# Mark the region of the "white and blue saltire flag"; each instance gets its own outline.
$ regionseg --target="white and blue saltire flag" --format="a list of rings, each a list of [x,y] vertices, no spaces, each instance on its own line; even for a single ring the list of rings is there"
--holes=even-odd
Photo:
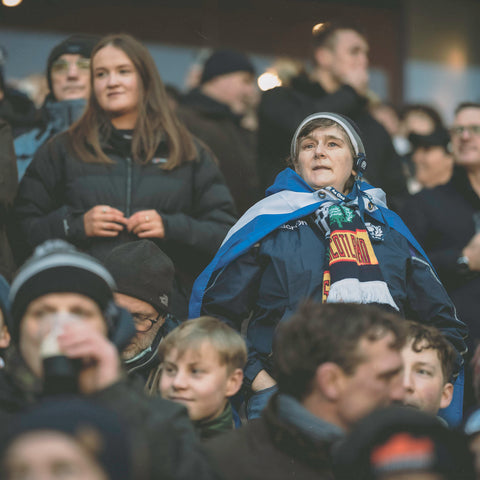
[[[399,216],[386,207],[385,194],[381,189],[375,188],[365,182],[355,182],[352,192],[345,197],[336,195],[336,190],[328,187],[317,191],[311,188],[294,170],[287,168],[278,174],[273,185],[266,192],[267,197],[257,203],[248,210],[228,232],[219,250],[211,262],[195,281],[193,288],[189,306],[189,318],[200,317],[204,294],[211,277],[248,250],[276,229],[288,222],[302,218],[314,212],[326,201],[339,203],[344,202],[348,205],[357,207],[363,220],[363,212],[367,209],[369,215],[382,224],[386,224],[395,229],[407,239],[412,247],[430,263],[425,253]]]

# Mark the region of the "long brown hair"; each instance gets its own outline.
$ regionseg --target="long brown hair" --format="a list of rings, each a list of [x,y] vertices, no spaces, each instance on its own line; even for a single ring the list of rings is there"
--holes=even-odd
[[[193,161],[196,157],[196,151],[192,136],[180,122],[169,106],[168,98],[163,84],[152,57],[145,46],[128,34],[113,34],[102,38],[92,51],[91,76],[91,93],[86,110],[81,118],[70,129],[71,144],[74,151],[82,161],[89,163],[112,163],[111,159],[104,153],[101,147],[101,138],[108,138],[113,127],[107,114],[100,106],[94,93],[93,59],[98,51],[107,46],[112,46],[121,50],[127,55],[132,62],[140,79],[140,97],[138,118],[134,129],[132,141],[132,157],[136,163],[145,164],[151,161],[155,154],[161,141],[165,139],[168,146],[168,161],[160,168],[171,170],[186,161]]]

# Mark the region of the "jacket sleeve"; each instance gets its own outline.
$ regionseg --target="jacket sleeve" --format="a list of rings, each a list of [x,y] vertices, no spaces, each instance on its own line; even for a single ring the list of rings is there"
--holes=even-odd
[[[259,286],[264,267],[258,257],[258,248],[254,247],[246,253],[239,257],[220,271],[214,273],[205,291],[200,315],[209,315],[220,319],[240,332],[243,321],[249,318],[256,303]],[[260,371],[265,368],[258,354],[247,339],[248,355],[247,364],[244,371],[245,375],[245,383],[248,387]]]
[[[459,354],[464,354],[468,350],[465,341],[468,334],[467,326],[457,317],[455,308],[441,282],[428,262],[419,256],[414,255],[410,258],[410,262],[407,272],[407,291],[409,310],[405,312],[406,317],[424,324],[427,324],[438,328],[454,346]]]
[[[200,147],[198,159],[192,163],[192,180],[193,210],[188,213],[182,212],[166,214],[160,213],[164,223],[166,240],[179,242],[185,246],[192,247],[201,252],[213,256],[216,252],[228,231],[236,220],[235,208],[233,200],[220,171],[209,154]]]
[[[30,250],[47,239],[58,238],[65,239],[77,245],[87,241],[83,225],[83,212],[75,212],[66,203],[64,192],[65,188],[64,165],[64,153],[59,136],[40,147],[22,180],[20,184],[14,207],[14,216],[18,233],[20,234]]]
[[[132,430],[134,441],[141,441],[147,447],[149,466],[149,479],[165,479],[188,480],[192,479],[207,480],[217,478],[214,473],[200,443],[195,434],[192,424],[184,407],[158,397],[146,397],[138,385],[129,380],[122,380],[111,386],[94,394],[93,399],[116,412],[123,419]]]

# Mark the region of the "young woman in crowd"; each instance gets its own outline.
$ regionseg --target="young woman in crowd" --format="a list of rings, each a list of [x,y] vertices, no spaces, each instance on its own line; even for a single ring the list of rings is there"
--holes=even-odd
[[[146,48],[131,36],[122,34],[103,37],[91,53],[91,95],[84,115],[66,132],[57,136],[39,149],[20,186],[15,205],[18,241],[17,256],[24,259],[33,247],[50,238],[62,238],[101,259],[116,245],[142,238],[152,239],[173,259],[177,274],[177,286],[172,309],[180,318],[186,318],[186,300],[193,280],[211,259],[234,220],[234,205],[224,181],[209,152],[187,132],[171,110],[164,87],[151,56]]]

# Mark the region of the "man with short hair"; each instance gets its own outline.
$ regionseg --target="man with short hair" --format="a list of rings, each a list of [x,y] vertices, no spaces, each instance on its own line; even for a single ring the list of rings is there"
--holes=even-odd
[[[352,304],[316,304],[312,302],[302,306],[288,321],[280,324],[274,343],[273,355],[275,375],[279,391],[271,399],[261,418],[252,421],[238,431],[218,437],[207,445],[207,449],[226,479],[331,478],[330,452],[333,444],[352,428],[355,423],[376,408],[404,400],[404,392],[401,375],[403,366],[400,351],[405,342],[404,321],[397,316],[373,306]]]
[[[475,339],[480,339],[480,323],[478,319],[480,308],[480,147],[480,103],[463,103],[457,107],[452,128],[450,128],[452,152],[456,166],[451,180],[447,183],[431,189],[425,189],[410,199],[402,210],[402,218],[426,252],[457,309],[458,317],[468,325],[471,336]]]
[[[260,198],[256,166],[256,135],[243,126],[242,120],[248,109],[253,107],[255,95],[255,69],[249,58],[242,53],[231,50],[217,50],[211,54],[205,63],[199,86],[188,93],[182,98],[177,113],[190,131],[209,146],[218,160],[220,169],[231,192],[240,216]]]
[[[437,328],[414,322],[407,322],[407,339],[406,344],[402,350],[402,356],[404,364],[404,371],[403,375],[405,392],[405,404],[436,415],[440,408],[445,408],[449,406],[453,396],[453,388],[452,379],[455,367],[456,355],[455,349],[441,333]]]
[[[130,312],[135,324],[136,334],[125,348],[121,355],[129,374],[138,374],[147,380],[151,371],[156,369],[159,362],[157,353],[158,347],[163,337],[176,327],[179,323],[169,312],[170,299],[174,277],[174,267],[170,258],[153,242],[149,240],[142,240],[134,242],[130,242],[113,249],[105,259],[104,264],[113,276],[117,286],[114,294],[115,302]]]
[[[37,149],[54,135],[65,130],[82,115],[90,92],[90,54],[98,40],[97,36],[85,35],[71,35],[52,49],[48,58],[46,75],[50,92],[47,96],[41,110],[41,125],[23,134],[15,139],[15,149],[17,157],[18,177],[21,180]]]
[[[392,195],[398,201],[407,192],[401,166],[388,133],[368,112],[366,95],[368,86],[368,45],[365,35],[359,27],[349,22],[327,22],[313,38],[313,56],[314,68],[309,74],[303,73],[292,79],[291,86],[274,88],[263,93],[259,107],[259,154],[258,159],[261,185],[266,188],[271,185],[277,173],[285,167],[285,161],[289,152],[289,141],[298,125],[306,116],[318,112],[327,111],[346,115],[355,121],[364,135],[369,167],[365,175],[369,183],[384,190],[390,203]]]

